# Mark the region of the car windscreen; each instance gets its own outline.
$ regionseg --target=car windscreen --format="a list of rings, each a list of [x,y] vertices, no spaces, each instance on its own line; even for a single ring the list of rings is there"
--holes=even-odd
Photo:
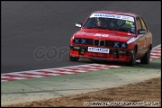
[[[132,20],[123,19],[121,18],[117,18],[101,17],[89,17],[83,26],[83,28],[86,28],[90,29],[94,28],[99,29],[103,29],[114,30],[126,32],[133,33],[135,33],[135,25],[134,20],[130,19]],[[98,22],[99,20],[101,24],[99,27]]]

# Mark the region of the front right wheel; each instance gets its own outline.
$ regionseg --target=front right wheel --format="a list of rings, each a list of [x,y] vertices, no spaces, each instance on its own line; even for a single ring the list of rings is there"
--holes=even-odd
[[[131,56],[131,60],[128,65],[133,66],[135,65],[136,61],[136,55],[137,51],[135,47],[134,49]]]

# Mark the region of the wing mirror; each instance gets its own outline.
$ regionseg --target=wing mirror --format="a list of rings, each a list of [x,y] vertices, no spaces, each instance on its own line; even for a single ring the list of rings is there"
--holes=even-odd
[[[139,29],[138,32],[138,34],[145,34],[146,32],[146,30],[144,29]]]
[[[75,26],[79,28],[83,27],[82,26],[82,23],[76,23]]]

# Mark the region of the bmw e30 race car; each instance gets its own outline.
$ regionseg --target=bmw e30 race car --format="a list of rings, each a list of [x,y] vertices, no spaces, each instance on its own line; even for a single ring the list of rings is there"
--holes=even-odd
[[[152,48],[152,33],[149,31],[147,26],[144,20],[141,15],[136,14],[132,13],[121,12],[105,11],[96,11],[92,13],[88,16],[88,17],[83,24],[77,23],[76,22],[75,26],[80,28],[80,30],[75,33],[74,34],[71,38],[70,41],[70,52],[69,57],[71,61],[76,61],[80,58],[88,58],[92,60],[96,60],[96,59],[100,60],[117,61],[125,62],[132,66],[134,66],[138,58],[142,64],[149,64],[150,56],[150,52]]]

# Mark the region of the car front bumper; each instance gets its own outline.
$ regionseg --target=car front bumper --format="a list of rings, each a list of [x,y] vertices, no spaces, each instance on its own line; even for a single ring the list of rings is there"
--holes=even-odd
[[[131,50],[123,49],[111,48],[107,48],[109,49],[109,53],[105,53],[91,52],[88,51],[88,46],[76,46],[70,45],[70,56],[75,57],[85,58],[94,59],[103,60],[114,61],[118,61],[129,62],[131,59],[132,52]]]

